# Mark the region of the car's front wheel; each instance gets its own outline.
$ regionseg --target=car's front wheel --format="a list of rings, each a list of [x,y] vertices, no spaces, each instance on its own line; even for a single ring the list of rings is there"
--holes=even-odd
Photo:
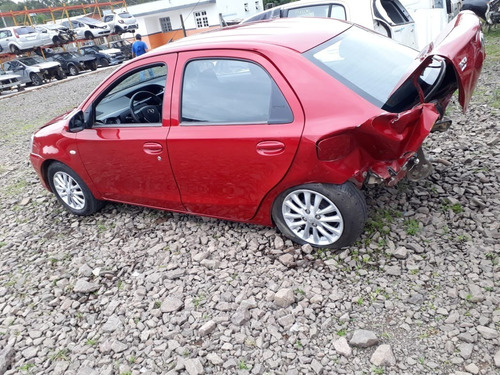
[[[68,67],[69,75],[74,76],[78,75],[79,74],[79,70],[78,69],[75,65],[72,64]]]
[[[341,185],[321,184],[305,184],[287,190],[278,196],[274,203],[272,210],[272,217],[279,230],[287,237],[300,244],[308,244],[320,248],[329,248],[338,249],[352,244],[362,232],[367,218],[367,209],[364,197],[360,191],[351,183],[347,182]]]
[[[31,73],[30,75],[31,83],[36,86],[43,84],[43,79],[36,73]]]
[[[49,165],[47,172],[48,180],[51,189],[61,204],[70,212],[77,215],[87,216],[92,214],[99,210],[103,205],[102,201],[95,199],[90,190],[81,178],[69,167],[59,162],[55,162]]]

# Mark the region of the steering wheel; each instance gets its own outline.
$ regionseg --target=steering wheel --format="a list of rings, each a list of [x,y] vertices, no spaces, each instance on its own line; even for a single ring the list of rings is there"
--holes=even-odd
[[[146,122],[149,123],[157,123],[161,121],[161,105],[162,103],[160,98],[154,94],[148,91],[138,91],[131,97],[129,105],[130,111],[133,118],[135,122],[140,123]]]
[[[434,62],[431,63],[427,68],[435,69],[439,68],[440,70],[437,77],[432,85],[432,86],[431,90],[427,93],[425,94],[424,101],[426,101],[431,98],[434,93],[438,90],[445,77],[446,73],[446,64],[444,60],[437,61],[439,62],[439,66],[434,65],[433,67]]]

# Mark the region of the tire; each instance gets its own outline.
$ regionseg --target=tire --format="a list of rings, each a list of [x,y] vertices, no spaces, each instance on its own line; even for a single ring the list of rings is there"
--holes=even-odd
[[[16,46],[15,45],[11,45],[9,48],[11,53],[17,54],[16,55],[20,53],[20,49]]]
[[[110,65],[108,64],[110,64],[108,59],[104,57],[103,57],[99,59],[99,65],[102,67],[106,67]]]
[[[90,70],[95,71],[97,68],[97,63],[98,62],[94,61],[90,64]]]
[[[61,69],[60,69],[56,71],[55,76],[56,79],[59,80],[65,79],[67,77],[63,70]]]
[[[58,46],[62,46],[63,42],[62,41],[59,37],[60,36],[54,36],[52,40],[54,45],[55,46],[60,47]]]
[[[75,65],[71,64],[70,64],[68,68],[68,72],[70,76],[75,76],[79,74],[79,70],[78,69]]]
[[[52,191],[56,196],[58,200],[64,207],[68,211],[76,215],[87,216],[92,214],[102,208],[105,202],[95,199],[90,190],[81,178],[69,167],[59,162],[54,162],[48,166],[47,174],[49,185]]]
[[[31,73],[30,75],[30,79],[33,85],[38,86],[43,84],[43,80],[39,75],[35,73]]]
[[[115,26],[114,32],[116,32],[114,33],[120,35],[124,32],[123,31],[119,26]]]
[[[362,232],[367,218],[367,207],[363,194],[351,183],[347,182],[341,185],[319,184],[305,184],[287,190],[278,196],[273,205],[272,212],[273,219],[278,228],[282,233],[293,241],[300,244],[309,244],[318,248],[327,248],[338,249],[352,244]]]
[[[94,38],[93,34],[89,31],[86,31],[84,35],[85,37],[85,39],[93,40]]]

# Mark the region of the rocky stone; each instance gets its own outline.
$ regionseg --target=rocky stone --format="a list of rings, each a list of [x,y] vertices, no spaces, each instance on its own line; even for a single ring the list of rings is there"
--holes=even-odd
[[[209,321],[202,325],[199,331],[200,336],[205,336],[211,333],[215,330],[216,326],[216,322],[212,320],[209,320]]]
[[[396,364],[396,360],[393,353],[390,345],[383,344],[383,345],[378,346],[374,353],[373,353],[371,357],[370,362],[376,366],[392,366]]]
[[[497,331],[494,329],[488,327],[482,326],[477,326],[476,328],[477,330],[481,335],[484,339],[491,340],[495,339],[499,336]]]
[[[497,350],[495,355],[494,358],[494,363],[497,368],[500,368],[500,349],[498,350]]]
[[[185,369],[189,375],[197,375],[202,374],[204,373],[204,369],[202,365],[200,360],[197,358],[193,358],[195,359],[185,359],[184,362]]]
[[[341,355],[348,358],[352,355],[352,350],[348,343],[346,338],[344,337],[340,337],[340,338],[334,341],[333,340],[333,345],[336,351]]]
[[[100,288],[99,284],[89,282],[84,279],[78,279],[75,285],[74,286],[73,291],[77,293],[91,293],[96,291]]]
[[[0,375],[2,375],[10,368],[13,363],[15,351],[14,350],[11,346],[5,346],[0,352]]]
[[[208,353],[206,357],[208,361],[209,361],[214,365],[220,365],[224,362],[218,354],[214,353]]]
[[[286,288],[278,290],[274,296],[274,303],[278,306],[283,308],[287,308],[288,307],[295,302],[295,297],[292,289]]]
[[[404,247],[398,247],[393,253],[392,255],[396,258],[399,259],[406,259],[408,256],[408,250]]]
[[[231,320],[231,322],[236,325],[239,326],[243,325],[248,322],[251,318],[251,316],[250,312],[246,309],[239,309],[232,315]]]
[[[365,330],[356,330],[353,334],[353,335],[349,343],[352,346],[358,347],[365,348],[378,344],[378,339],[376,335],[373,331]]]
[[[161,301],[161,304],[160,309],[162,313],[170,313],[178,311],[183,307],[183,302],[179,299],[172,297],[168,297]]]
[[[288,253],[284,254],[279,257],[279,261],[284,265],[288,267],[290,267],[294,265],[295,264],[293,255],[292,255]]]
[[[463,343],[458,346],[458,347],[460,354],[461,357],[467,360],[468,359],[471,357],[473,349],[473,344],[467,343]]]
[[[122,323],[119,317],[118,316],[113,314],[107,319],[106,323],[102,326],[102,330],[105,332],[113,332],[119,328],[122,327]]]

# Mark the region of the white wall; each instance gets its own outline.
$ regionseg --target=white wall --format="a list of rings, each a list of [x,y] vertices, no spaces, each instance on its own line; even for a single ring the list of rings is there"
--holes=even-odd
[[[206,11],[210,28],[211,27],[220,25],[219,14],[224,17],[225,21],[241,20],[263,10],[263,5],[262,0],[219,0],[205,3],[201,0],[198,5],[196,0],[162,0],[127,7],[128,11],[137,19],[139,28],[136,32],[146,35],[162,32],[159,19],[165,17],[169,17],[173,30],[182,29],[180,15],[182,14],[184,21],[185,28],[188,30],[197,28],[195,16],[196,12]],[[145,13],[151,13],[146,15],[140,15]],[[178,7],[180,9],[173,9]]]

